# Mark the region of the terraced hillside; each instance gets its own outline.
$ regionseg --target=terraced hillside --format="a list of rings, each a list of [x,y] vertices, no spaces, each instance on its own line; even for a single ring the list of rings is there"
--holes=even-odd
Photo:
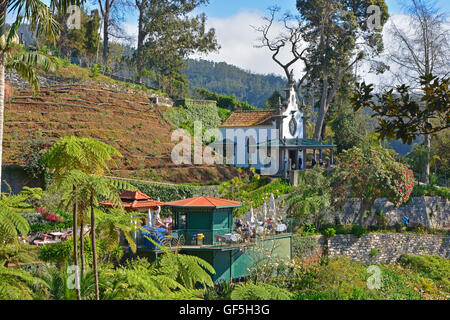
[[[180,182],[206,182],[229,179],[236,174],[235,169],[228,167],[202,166],[176,166],[171,162],[170,154],[174,144],[170,139],[172,128],[162,115],[166,107],[159,106],[150,101],[149,97],[145,92],[134,89],[116,90],[98,85],[77,83],[79,84],[62,84],[41,89],[35,97],[29,89],[15,89],[5,106],[4,143],[3,141],[4,164],[12,164],[25,165],[23,154],[34,152],[41,153],[54,141],[65,135],[74,135],[80,137],[91,137],[105,142],[117,148],[124,156],[118,160],[119,167],[113,170],[112,175],[123,177],[157,181]]]

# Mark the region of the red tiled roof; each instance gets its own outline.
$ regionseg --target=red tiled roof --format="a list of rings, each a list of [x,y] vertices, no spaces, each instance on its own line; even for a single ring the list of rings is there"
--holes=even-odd
[[[135,200],[132,202],[123,202],[122,204],[124,208],[137,209],[153,208],[154,207],[166,205],[164,204],[166,203],[153,200],[145,200],[137,201],[139,200]],[[114,207],[114,204],[110,201],[103,201],[99,203],[107,207]]]
[[[122,201],[124,208],[129,209],[145,209],[152,208],[165,205],[165,203],[159,201],[153,200],[147,195],[139,191],[134,191],[126,190],[119,195]],[[114,203],[110,201],[103,201],[99,203],[107,207],[114,207]]]
[[[165,205],[177,207],[203,207],[207,208],[224,207],[237,207],[241,205],[241,202],[237,201],[230,200],[218,198],[203,196],[198,197],[179,200],[165,203]]]
[[[126,190],[119,195],[121,199],[136,200],[142,200],[149,199],[151,198],[147,195],[139,191],[134,191]]]
[[[247,127],[252,126],[259,125],[263,124],[272,119],[274,112],[273,110],[266,110],[262,111],[242,111],[232,112],[229,116],[219,127]]]

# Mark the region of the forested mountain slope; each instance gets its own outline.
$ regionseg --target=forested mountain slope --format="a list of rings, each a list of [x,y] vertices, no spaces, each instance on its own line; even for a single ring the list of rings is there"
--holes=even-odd
[[[186,68],[183,72],[189,80],[191,87],[201,87],[220,94],[233,95],[239,100],[248,102],[250,104],[261,108],[275,90],[281,91],[286,85],[286,79],[276,75],[267,75],[255,74],[224,62],[217,63],[211,61],[190,59],[186,61]]]

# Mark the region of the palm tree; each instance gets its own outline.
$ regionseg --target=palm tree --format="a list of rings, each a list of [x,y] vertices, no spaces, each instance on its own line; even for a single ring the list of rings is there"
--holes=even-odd
[[[109,169],[109,163],[116,165],[113,156],[122,156],[118,150],[108,144],[89,138],[79,138],[72,136],[66,136],[55,142],[43,156],[42,161],[51,171],[54,175],[56,183],[60,183],[64,177],[68,175],[74,170],[88,174],[102,174]],[[77,223],[78,201],[76,197],[79,193],[77,189],[76,179],[71,179],[74,183],[71,188],[75,197],[72,202],[73,206],[73,231],[74,253],[74,265],[78,267],[77,232]],[[81,293],[77,287],[77,296],[81,301]]]

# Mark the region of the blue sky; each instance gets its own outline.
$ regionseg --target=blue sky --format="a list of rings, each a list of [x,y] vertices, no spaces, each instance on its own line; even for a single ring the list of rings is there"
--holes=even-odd
[[[289,11],[295,15],[296,11],[296,0],[210,0],[208,5],[204,5],[197,9],[196,12],[205,12],[207,17],[207,27],[216,29],[216,36],[221,47],[220,51],[203,56],[196,55],[192,58],[201,58],[218,62],[225,62],[256,73],[284,75],[281,68],[272,61],[270,53],[263,48],[256,48],[259,34],[250,26],[258,26],[262,25],[261,19],[268,7],[275,5],[281,7],[282,12]],[[386,0],[392,20],[407,29],[409,28],[408,21],[401,15],[402,9],[401,3],[406,0]],[[126,33],[137,39],[137,11],[127,11],[123,27]],[[450,16],[450,0],[436,0],[436,6]],[[302,65],[297,65],[293,67],[296,74],[302,71]],[[281,26],[274,25],[274,32],[281,32]],[[12,22],[10,14],[6,22]],[[389,43],[385,42],[385,48],[389,49]],[[371,79],[378,82],[383,80],[379,79]],[[91,0],[86,2],[92,4]]]
[[[250,11],[257,10],[262,11],[275,4],[279,6],[284,10],[289,10],[292,12],[296,11],[296,0],[222,0],[210,0],[208,5],[202,7],[202,11],[206,13],[207,16],[216,17],[224,17],[234,15],[241,11]],[[401,12],[401,3],[405,1],[397,0],[386,0],[390,13],[396,14]],[[450,11],[450,0],[437,0],[437,6],[448,12]]]

